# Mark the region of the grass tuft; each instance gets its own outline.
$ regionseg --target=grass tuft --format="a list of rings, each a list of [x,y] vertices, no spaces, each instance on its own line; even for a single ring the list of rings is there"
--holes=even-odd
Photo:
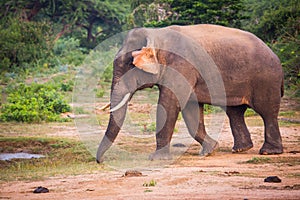
[[[253,157],[253,158],[245,162],[247,163],[254,164],[258,164],[269,163],[271,160],[271,158],[265,157]]]
[[[142,185],[145,187],[152,187],[156,186],[157,182],[156,181],[152,179],[151,181],[147,182],[146,182]]]

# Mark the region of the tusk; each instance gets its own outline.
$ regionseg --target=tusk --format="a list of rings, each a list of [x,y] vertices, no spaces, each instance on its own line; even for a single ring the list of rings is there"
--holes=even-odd
[[[118,105],[111,109],[110,108],[110,112],[113,112],[119,109],[127,102],[130,97],[130,93],[127,93],[122,100]]]
[[[111,103],[107,103],[107,104],[103,106],[100,108],[97,109],[104,111],[109,107],[110,107]]]

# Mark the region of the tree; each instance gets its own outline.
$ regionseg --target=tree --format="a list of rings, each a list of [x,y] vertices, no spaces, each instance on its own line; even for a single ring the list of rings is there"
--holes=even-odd
[[[254,33],[266,42],[280,58],[285,74],[285,79],[286,87],[293,90],[296,96],[300,96],[300,38],[299,34],[300,30],[300,1],[296,0],[283,0],[279,1],[275,0],[247,0],[246,5],[249,9],[247,14],[250,16],[250,20],[243,22],[244,28]]]
[[[244,27],[257,35],[265,41],[270,42],[275,39],[285,34],[294,35],[299,30],[300,2],[297,0],[280,0],[282,1],[274,0],[265,0],[261,1],[255,0],[249,0],[246,2],[248,9],[248,15],[250,15],[250,20],[248,20],[244,23]]]
[[[186,1],[181,0],[177,1],[173,0],[169,0],[171,6],[175,11],[179,13],[181,20],[186,24],[194,24],[205,23],[216,24],[234,27],[240,27],[240,20],[243,18],[240,12],[244,8],[241,0],[218,0]]]
[[[126,21],[125,20],[129,10],[129,4],[124,1],[118,1],[90,1],[88,5],[84,4],[83,6],[87,6],[81,10],[86,9],[79,19],[75,20],[75,25],[86,30],[87,34],[86,43],[92,43],[94,47],[98,43],[95,41],[99,42],[117,33],[122,31],[122,28]]]
[[[153,26],[160,27],[168,25],[167,20],[170,20],[169,17],[173,18],[173,15],[175,15],[171,9],[169,4],[162,1],[154,0],[156,1],[150,0],[141,1],[139,0],[132,0],[131,3],[131,7],[132,11],[129,15],[127,19],[127,28],[129,29],[134,27]]]
[[[52,23],[56,32],[55,40],[68,33],[85,30],[87,34],[80,34],[81,37],[85,35],[87,43],[95,42],[99,38],[103,39],[122,30],[122,27],[125,23],[126,16],[129,10],[129,3],[124,0],[50,0],[3,0],[0,4],[1,18],[7,17],[9,15],[16,15],[20,16],[20,20],[27,21],[43,21],[47,20]]]
[[[53,63],[42,59],[51,59],[52,54],[51,50],[55,43],[60,37],[68,35],[80,41],[81,47],[89,48],[93,48],[101,41],[112,35],[121,31],[125,21],[129,8],[129,3],[124,0],[114,0],[112,1],[104,0],[15,0],[2,0],[0,3],[0,69],[4,72],[18,71],[20,69],[24,69],[35,66],[37,62],[44,63]]]
[[[8,18],[0,20],[0,72],[12,72],[21,71],[29,68],[34,66],[34,63],[36,63],[40,60],[50,59],[51,55],[52,42],[51,41],[51,29],[47,23],[39,22],[34,23],[27,21],[20,22],[19,18],[8,17]]]
[[[144,15],[145,20],[143,25],[148,26],[165,26],[173,24],[179,24],[183,25],[207,23],[216,24],[234,27],[241,27],[241,20],[245,18],[242,16],[241,11],[243,11],[244,7],[241,0],[179,0],[157,0],[150,3],[141,4],[134,9],[134,13],[139,8],[146,13],[152,10],[152,15],[156,13],[156,17],[148,18],[150,15]],[[163,17],[158,17],[163,13]],[[151,8],[155,5],[155,9]]]

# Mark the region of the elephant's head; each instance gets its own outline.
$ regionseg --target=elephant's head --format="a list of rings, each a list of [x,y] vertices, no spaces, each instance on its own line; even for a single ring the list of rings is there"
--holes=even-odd
[[[110,117],[108,126],[97,153],[97,162],[101,162],[101,158],[106,151],[112,144],[117,136],[124,121],[126,113],[128,101],[130,100],[132,96],[137,90],[154,86],[158,81],[161,74],[161,68],[158,62],[154,48],[150,47],[149,40],[147,37],[147,32],[143,29],[136,29],[128,33],[127,37],[124,42],[123,46],[115,57],[113,65],[113,77],[111,89],[110,104]]]

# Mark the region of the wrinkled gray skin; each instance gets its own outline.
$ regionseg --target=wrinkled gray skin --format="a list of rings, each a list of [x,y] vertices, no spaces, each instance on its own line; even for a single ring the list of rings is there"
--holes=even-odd
[[[201,154],[206,155],[210,154],[218,147],[218,143],[207,135],[204,125],[203,114],[203,104],[214,104],[223,108],[229,118],[234,141],[233,152],[239,152],[246,151],[254,146],[244,120],[244,113],[248,107],[254,109],[263,119],[265,128],[264,135],[264,142],[259,154],[279,154],[283,152],[282,142],[277,119],[281,98],[283,94],[283,72],[279,59],[262,41],[252,34],[240,30],[212,25],[197,25],[195,26],[174,26],[158,29],[141,28],[130,31],[114,61],[114,65],[111,98],[111,109],[120,103],[126,94],[130,93],[130,98],[137,90],[157,85],[159,89],[159,95],[157,115],[156,151],[150,155],[150,159],[164,159],[169,158],[169,146],[178,114],[181,112],[190,133],[203,147]],[[102,162],[104,154],[112,144],[117,136],[123,123],[126,113],[128,100],[123,107],[110,113],[110,120],[105,134],[99,146],[97,154],[97,162]],[[134,66],[132,52],[143,49],[141,47],[153,47],[156,51],[156,57],[159,64],[159,72],[155,74],[146,72]]]

